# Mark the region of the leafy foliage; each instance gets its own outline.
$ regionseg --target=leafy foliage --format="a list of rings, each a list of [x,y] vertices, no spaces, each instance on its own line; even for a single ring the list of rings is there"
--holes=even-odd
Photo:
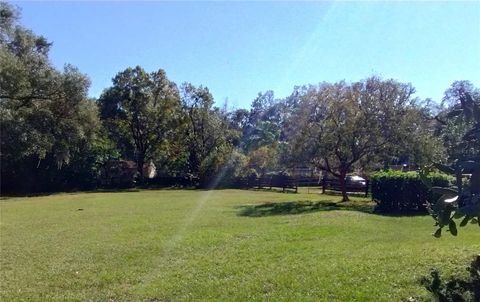
[[[343,200],[348,200],[345,184],[345,177],[356,165],[361,163],[365,164],[379,158],[385,157],[401,150],[398,146],[398,141],[408,142],[412,134],[424,129],[417,123],[412,123],[411,113],[415,112],[416,108],[412,96],[414,89],[411,85],[389,80],[384,81],[374,76],[363,81],[350,84],[343,82],[333,84],[323,83],[318,86],[310,86],[299,99],[298,108],[292,116],[293,121],[291,125],[292,131],[290,142],[293,147],[292,152],[300,155],[322,170],[338,178],[342,185]]]
[[[51,44],[43,36],[38,36],[18,24],[18,13],[11,5],[1,2],[0,7],[1,26],[0,31],[0,126],[2,130],[0,135],[2,191],[29,191],[33,190],[62,189],[89,186],[89,178],[94,171],[95,161],[95,153],[98,145],[100,124],[95,103],[86,96],[90,80],[74,66],[66,65],[62,71],[57,70],[49,61],[48,56]],[[59,171],[70,163],[74,168],[66,179],[67,170]]]
[[[260,175],[265,175],[269,171],[274,170],[277,166],[278,156],[278,152],[274,147],[270,146],[263,146],[253,151],[249,155],[250,160],[249,162],[249,166],[254,169],[260,173]]]
[[[371,182],[372,198],[377,204],[376,211],[384,213],[405,213],[426,212],[428,203],[432,203],[439,198],[439,195],[432,192],[429,188],[423,181],[418,172],[386,171],[378,172],[371,175]],[[448,187],[450,183],[454,178],[442,173],[431,173],[424,177],[431,183],[438,187]]]
[[[233,178],[255,173],[264,175],[270,172],[291,170],[295,167],[319,169],[338,178],[343,185],[343,199],[347,200],[345,176],[354,170],[364,173],[391,164],[421,165],[431,161],[444,162],[445,156],[478,162],[480,148],[476,105],[472,105],[480,94],[468,81],[455,82],[446,94],[444,103],[451,107],[451,112],[443,108],[434,119],[430,107],[412,96],[415,91],[412,85],[373,77],[354,83],[339,82],[295,87],[291,95],[283,99],[276,99],[273,91],[260,92],[248,109],[227,110],[215,107],[213,96],[207,87],[184,83],[179,90],[176,84],[168,79],[164,70],[149,72],[138,66],[120,71],[97,101],[87,98],[89,78],[70,64],[58,71],[49,61],[48,56],[52,43],[18,24],[19,13],[13,6],[0,1],[0,122],[2,190],[21,191],[61,190],[80,188],[94,188],[103,167],[109,160],[134,160],[142,180],[144,163],[152,161],[161,177],[199,177],[201,186],[212,187],[229,184]],[[472,187],[478,186],[478,176],[473,176]],[[461,105],[452,106],[460,97]],[[463,91],[467,91],[473,101],[469,100]]]
[[[141,177],[143,176],[143,165],[148,160],[154,160],[159,157],[159,153],[167,147],[168,143],[174,141],[174,137],[180,136],[179,126],[182,122],[182,114],[179,93],[175,83],[168,80],[165,72],[161,69],[155,72],[149,73],[138,66],[134,68],[129,68],[117,74],[113,80],[113,86],[105,91],[98,101],[102,119],[113,138],[118,138],[119,146],[123,151],[125,157],[134,157],[137,164],[137,168]]]
[[[433,186],[432,190],[442,195],[438,201],[431,204],[430,211],[436,222],[438,228],[433,236],[440,237],[444,227],[447,227],[452,235],[457,235],[457,225],[456,221],[461,219],[460,226],[464,226],[471,222],[480,226],[480,158],[478,152],[480,149],[480,99],[474,99],[468,92],[458,93],[458,104],[454,105],[446,118],[467,122],[462,125],[469,125],[464,131],[459,142],[455,147],[463,151],[459,152],[455,152],[456,156],[455,160],[449,165],[445,165],[437,164],[436,167],[445,172],[454,175],[456,179],[456,183],[454,187],[446,189]],[[468,180],[464,183],[465,175]]]
[[[188,151],[188,163],[190,172],[199,176],[201,187],[213,187],[217,186],[229,168],[229,163],[235,160],[231,153],[234,151],[233,143],[238,136],[237,131],[229,127],[228,120],[225,113],[213,107],[213,97],[207,87],[196,87],[189,83],[184,83],[181,88],[181,97],[183,109],[186,115],[187,122],[186,131],[186,139],[185,143]]]

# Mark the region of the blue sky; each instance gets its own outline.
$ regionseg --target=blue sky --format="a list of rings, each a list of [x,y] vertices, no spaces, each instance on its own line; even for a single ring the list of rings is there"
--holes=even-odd
[[[417,96],[439,101],[445,90],[453,81],[467,79],[480,88],[480,2],[311,2],[93,2],[15,2],[22,10],[22,24],[54,42],[51,54],[51,61],[60,68],[66,63],[74,64],[91,78],[90,96],[98,97],[103,89],[111,85],[111,78],[126,67],[139,65],[150,71],[164,69],[170,79],[180,84],[185,81],[209,87],[218,105],[228,98],[229,107],[248,107],[259,91],[274,90],[276,97],[284,97],[290,94],[295,85],[343,80],[354,81],[375,75],[411,83],[417,88]]]

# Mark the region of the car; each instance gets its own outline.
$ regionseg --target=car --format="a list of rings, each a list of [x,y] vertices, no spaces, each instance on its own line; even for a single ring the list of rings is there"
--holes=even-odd
[[[347,176],[346,177],[346,182],[347,184],[356,185],[360,185],[365,186],[367,183],[366,179],[360,176],[356,175],[349,175]]]

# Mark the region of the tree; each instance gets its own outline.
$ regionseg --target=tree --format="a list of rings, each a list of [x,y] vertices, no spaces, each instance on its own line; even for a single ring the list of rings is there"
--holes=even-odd
[[[118,73],[113,80],[113,86],[104,91],[98,101],[100,107],[101,117],[112,138],[116,140],[125,157],[133,157],[136,162],[138,171],[141,179],[143,178],[143,166],[146,161],[156,159],[161,155],[157,154],[162,150],[168,149],[169,143],[173,145],[176,138],[179,134],[183,119],[178,89],[175,84],[168,79],[165,72],[161,69],[155,72],[149,73],[138,66]]]
[[[404,164],[411,166],[421,167],[434,161],[445,162],[447,155],[442,140],[436,133],[435,124],[432,120],[432,115],[425,103],[414,101],[406,108],[403,115],[402,124],[406,129],[398,129],[400,133],[403,131],[401,144],[391,144],[387,152],[380,154],[372,161],[379,163],[383,162],[385,167],[391,164],[401,165]]]
[[[238,133],[238,138],[233,141],[233,145],[238,148],[241,148],[244,143],[243,142],[243,133],[247,126],[249,114],[249,111],[245,109],[238,109],[228,113],[227,118],[229,125],[230,128]]]
[[[269,114],[271,109],[275,103],[274,92],[270,90],[263,93],[258,93],[257,97],[252,101],[251,108],[249,116],[249,124],[254,126],[259,122],[269,120],[270,118]]]
[[[250,151],[255,150],[264,146],[271,145],[274,149],[278,143],[280,136],[280,129],[277,123],[266,121],[262,121],[257,123],[255,127],[251,129],[251,133],[249,135],[246,139],[245,145],[244,147],[246,151]]]
[[[278,153],[276,149],[270,146],[262,146],[257,149],[249,153],[249,166],[259,172],[262,177],[270,170],[274,169],[277,165],[278,157]]]
[[[452,235],[457,235],[457,228],[455,220],[462,219],[459,226],[465,226],[470,222],[477,223],[480,227],[480,105],[480,95],[476,93],[471,94],[473,89],[465,89],[474,87],[463,85],[459,87],[457,81],[446,93],[446,97],[452,96],[457,98],[457,103],[451,103],[450,108],[443,121],[444,130],[447,130],[448,143],[457,142],[448,146],[455,151],[450,153],[451,155],[449,164],[443,165],[438,163],[434,165],[443,172],[454,175],[456,179],[456,186],[449,188],[432,187],[432,191],[440,194],[441,198],[434,204],[430,206],[430,211],[435,220],[438,227],[434,235],[440,238],[443,227],[447,227],[449,231]],[[455,135],[450,131],[452,126],[456,124],[461,124],[460,130]],[[466,182],[464,176],[468,176]]]
[[[438,133],[442,140],[447,151],[450,163],[459,158],[472,158],[480,156],[480,140],[473,139],[469,140],[464,139],[465,134],[473,127],[475,122],[472,116],[473,112],[465,114],[457,114],[463,111],[461,100],[465,100],[467,95],[475,102],[480,101],[480,90],[476,88],[468,81],[456,81],[446,90],[442,102],[442,107],[435,118],[438,123]]]
[[[275,99],[273,91],[270,90],[264,93],[259,93],[257,97],[253,100],[248,116],[243,126],[241,147],[247,152],[254,150],[262,146],[268,145],[283,139],[282,133],[282,129],[284,125],[286,107],[283,100]]]
[[[189,83],[184,83],[181,88],[181,96],[183,107],[187,116],[188,122],[186,133],[187,144],[189,152],[189,161],[190,171],[200,177],[201,186],[206,187],[211,187],[216,185],[222,176],[222,169],[230,159],[233,151],[233,143],[237,137],[235,130],[229,127],[228,118],[219,110],[213,107],[213,97],[207,87],[196,87]]]
[[[19,13],[11,5],[0,2],[0,94],[1,160],[2,190],[30,190],[43,191],[50,185],[61,182],[59,170],[84,155],[91,141],[97,134],[100,125],[95,104],[86,96],[90,82],[88,78],[72,65],[65,65],[63,71],[56,70],[49,61],[48,56],[51,45],[44,37],[36,35],[18,24]]]
[[[405,117],[411,108],[414,89],[411,85],[399,83],[393,80],[382,80],[373,76],[363,81],[350,84],[340,82],[333,84],[323,83],[316,87],[311,85],[302,96],[296,112],[291,116],[293,128],[289,140],[294,154],[298,154],[298,160],[308,160],[322,170],[339,179],[342,192],[343,202],[348,200],[346,189],[345,177],[360,160],[369,161],[376,155],[391,153],[397,142],[406,140],[417,125],[412,125]]]

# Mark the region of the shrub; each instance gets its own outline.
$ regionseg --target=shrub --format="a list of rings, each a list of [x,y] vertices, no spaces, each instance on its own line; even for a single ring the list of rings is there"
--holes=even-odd
[[[375,172],[371,177],[371,186],[372,198],[377,204],[376,211],[386,213],[424,213],[427,211],[426,204],[435,202],[440,197],[429,189],[422,180],[417,172],[390,171]],[[430,173],[427,177],[435,187],[447,187],[452,179],[450,176],[440,173]]]

